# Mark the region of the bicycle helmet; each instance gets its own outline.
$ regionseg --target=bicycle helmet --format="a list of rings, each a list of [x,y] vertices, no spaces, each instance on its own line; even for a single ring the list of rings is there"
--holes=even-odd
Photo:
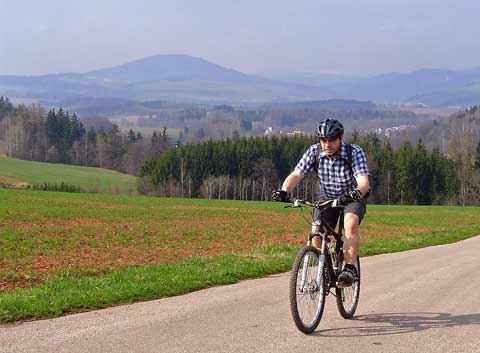
[[[317,132],[317,136],[321,138],[327,138],[332,137],[336,138],[343,134],[344,132],[344,128],[341,122],[335,119],[333,119],[327,118],[327,119],[321,122],[318,127]]]

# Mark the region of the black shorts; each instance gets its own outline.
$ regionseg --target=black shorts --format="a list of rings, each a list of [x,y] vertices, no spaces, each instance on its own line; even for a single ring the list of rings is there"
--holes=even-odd
[[[344,213],[353,213],[359,217],[359,224],[360,224],[366,212],[366,201],[359,201],[357,202],[352,202],[347,204],[344,208]],[[335,227],[338,221],[339,216],[340,212],[340,208],[333,208],[329,207],[320,214],[321,220],[329,225],[333,228]],[[319,210],[315,208],[314,213],[314,219],[319,221]]]

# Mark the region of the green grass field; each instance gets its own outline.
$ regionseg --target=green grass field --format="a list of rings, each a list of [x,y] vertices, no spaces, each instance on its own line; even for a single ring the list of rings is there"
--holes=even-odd
[[[37,185],[45,183],[54,184],[59,184],[62,182],[80,187],[83,192],[93,192],[119,194],[136,194],[136,178],[132,176],[105,169],[58,164],[36,162],[0,157],[0,183],[6,183],[12,185],[16,185],[20,187],[26,185]]]
[[[303,243],[309,228],[297,210],[283,208],[281,204],[269,202],[154,198],[138,196],[60,193],[25,190],[0,189],[0,321],[4,322],[51,317],[69,313],[180,294],[207,287],[289,270],[296,252]],[[480,234],[480,207],[379,206],[369,205],[367,215],[361,227],[362,243],[361,256],[404,250],[456,241]]]

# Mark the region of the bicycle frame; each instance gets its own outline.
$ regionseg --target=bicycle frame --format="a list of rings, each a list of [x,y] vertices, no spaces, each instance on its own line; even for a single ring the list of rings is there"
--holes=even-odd
[[[321,237],[321,243],[318,269],[316,279],[317,284],[320,283],[320,279],[322,275],[325,264],[327,265],[328,276],[329,280],[329,289],[337,286],[337,256],[341,254],[343,242],[341,241],[344,221],[344,213],[343,208],[340,208],[339,222],[338,227],[338,232],[337,232],[327,224],[322,223],[322,221],[314,220],[312,223],[316,231],[308,233],[307,242],[307,246],[312,245],[313,238],[317,236]],[[301,286],[303,288],[305,284],[306,272],[308,267],[304,266],[302,271]],[[333,241],[331,237],[335,238],[335,249],[328,248],[328,244]],[[309,259],[305,257],[304,261],[306,265]],[[304,202],[308,205],[312,205],[310,203]]]

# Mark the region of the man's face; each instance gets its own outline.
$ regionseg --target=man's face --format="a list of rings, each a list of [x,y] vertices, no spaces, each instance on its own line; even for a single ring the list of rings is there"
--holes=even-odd
[[[332,156],[336,154],[339,150],[341,145],[341,135],[340,137],[334,138],[320,138],[320,141],[322,149],[327,155]]]

